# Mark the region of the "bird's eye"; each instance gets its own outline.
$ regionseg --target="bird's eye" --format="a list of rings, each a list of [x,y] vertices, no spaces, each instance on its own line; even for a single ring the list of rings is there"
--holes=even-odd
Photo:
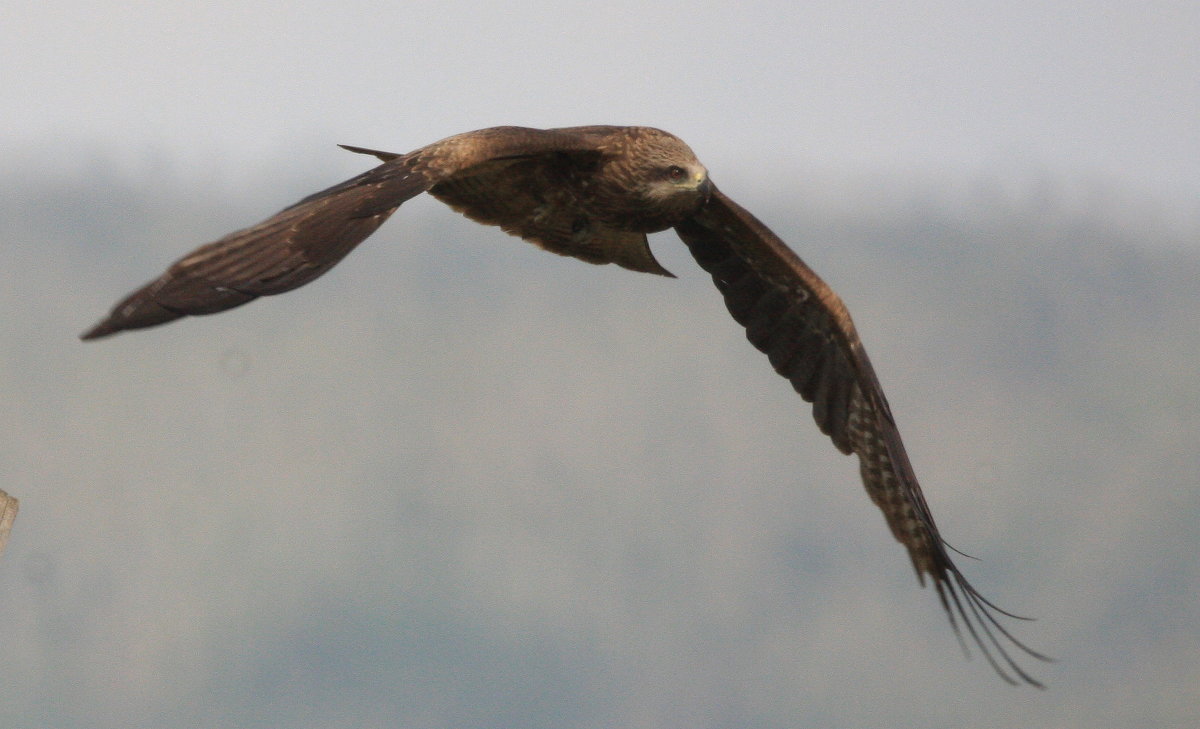
[[[672,182],[676,183],[681,182],[686,178],[687,174],[686,170],[678,166],[670,166],[667,170],[667,178]]]

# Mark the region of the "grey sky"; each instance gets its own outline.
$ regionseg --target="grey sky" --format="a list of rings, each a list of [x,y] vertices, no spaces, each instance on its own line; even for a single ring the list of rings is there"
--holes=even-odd
[[[207,3],[9,2],[0,59],[10,70],[0,88],[5,150],[62,165],[96,150],[138,170],[152,159],[184,169],[249,167],[285,153],[326,166],[339,156],[331,141],[410,148],[458,131],[505,122],[541,126],[604,122],[657,124],[683,135],[722,177],[769,175],[772,161],[846,172],[962,178],[1048,174],[1068,186],[1108,187],[1168,206],[1174,215],[1196,224],[1200,194],[1200,7],[1191,2],[817,3],[608,2],[604,3],[386,3],[349,0],[333,8],[326,2],[213,2]]]
[[[1,104],[0,241],[0,487],[23,501],[0,571],[2,727],[961,727],[1195,726],[1200,532],[1197,247],[1200,142],[1196,4],[908,3],[904,12],[867,6],[552,4],[490,9],[456,3],[235,3],[16,3],[5,7]],[[931,592],[922,589],[846,460],[815,430],[808,409],[745,341],[708,280],[670,233],[651,242],[678,282],[554,257],[418,198],[334,271],[305,289],[224,314],[85,345],[74,338],[122,294],[186,251],[364,168],[334,142],[405,150],[457,131],[506,122],[542,126],[599,122],[655,124],[683,135],[729,193],[765,220],[846,298],[876,364],[934,512],[976,586],[1003,606],[1040,618],[1017,631],[1062,663],[1035,667],[1050,691],[1011,690],[960,653]]]

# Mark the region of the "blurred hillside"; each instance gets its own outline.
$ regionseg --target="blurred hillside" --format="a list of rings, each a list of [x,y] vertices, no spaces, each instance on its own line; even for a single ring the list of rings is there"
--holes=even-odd
[[[118,298],[194,246],[252,222],[335,180],[263,172],[255,183],[111,176],[100,163],[88,179],[18,173],[0,176],[0,401],[0,482],[23,506],[0,570],[0,614],[6,616],[3,727],[234,726],[741,726],[1188,726],[1195,716],[1200,526],[1200,385],[1200,253],[1186,236],[1133,208],[1057,206],[1054,195],[980,193],[969,206],[935,193],[848,186],[838,205],[721,185],[778,233],[846,299],[878,370],[939,524],[953,545],[982,559],[961,564],[976,585],[1001,605],[1041,618],[1015,630],[1062,663],[1029,667],[1052,687],[1042,694],[1008,691],[979,660],[964,662],[932,594],[921,589],[846,460],[815,430],[806,406],[744,340],[711,284],[670,232],[651,240],[676,282],[563,259],[459,218],[429,198],[413,201],[333,272],[304,289],[224,314],[85,345],[74,339]]]

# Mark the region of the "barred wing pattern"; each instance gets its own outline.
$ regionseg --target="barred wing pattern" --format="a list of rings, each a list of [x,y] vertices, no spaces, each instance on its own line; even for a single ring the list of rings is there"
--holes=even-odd
[[[1009,683],[1023,682],[1042,688],[1012,657],[1006,643],[1040,660],[1049,660],[1018,641],[999,620],[998,615],[1023,619],[994,605],[976,591],[953,563],[923,496],[878,380],[843,302],[800,258],[760,221],[714,187],[704,208],[674,228],[701,266],[711,274],[734,319],[745,328],[749,341],[768,356],[771,364],[813,408],[815,422],[841,452],[859,456],[861,478],[871,499],[882,511],[894,537],[907,548],[922,585],[928,574],[961,642],[964,627],[995,671]]]

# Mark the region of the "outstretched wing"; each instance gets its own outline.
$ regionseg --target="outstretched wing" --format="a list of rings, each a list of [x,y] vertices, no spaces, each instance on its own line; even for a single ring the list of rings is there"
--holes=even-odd
[[[302,286],[326,272],[373,232],[405,201],[457,175],[468,175],[539,155],[589,153],[595,149],[604,127],[545,130],[516,127],[496,127],[453,136],[404,155],[351,147],[347,149],[378,156],[384,163],[342,183],[307,197],[257,225],[230,234],[199,248],[174,263],[163,275],[120,301],[105,319],[81,336],[92,340],[124,330],[153,326],[189,315],[210,314],[238,306],[261,296],[277,294]]]
[[[906,547],[922,584],[929,575],[957,634],[964,627],[1000,676],[1012,684],[1018,679],[1040,687],[1011,657],[1004,640],[1037,659],[1047,660],[1018,641],[998,620],[997,613],[1015,618],[980,595],[955,566],[925,501],[881,387],[846,308],[838,296],[765,225],[714,187],[708,202],[695,214],[675,227],[701,266],[711,274],[734,319],[745,327],[750,341],[813,407],[815,422],[841,452],[858,455],[862,480],[871,499],[881,509],[895,538]]]

